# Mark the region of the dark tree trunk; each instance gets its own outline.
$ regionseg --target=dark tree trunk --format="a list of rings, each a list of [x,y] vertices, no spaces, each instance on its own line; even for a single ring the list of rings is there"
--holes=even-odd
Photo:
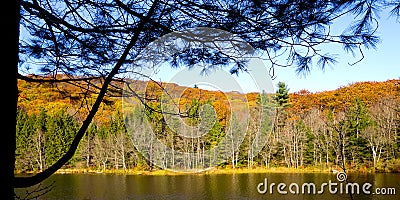
[[[4,3],[2,6],[1,14],[1,46],[2,50],[0,54],[2,58],[1,60],[2,88],[2,106],[3,104],[2,114],[0,154],[2,170],[0,168],[0,178],[3,182],[1,195],[2,199],[14,199],[14,176],[15,156],[16,134],[16,113],[18,94],[17,82],[19,42],[19,26],[20,14],[19,1],[16,0],[9,4]]]

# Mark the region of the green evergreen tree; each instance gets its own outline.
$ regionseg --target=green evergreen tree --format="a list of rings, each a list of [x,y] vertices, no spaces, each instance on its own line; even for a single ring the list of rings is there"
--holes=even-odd
[[[121,112],[117,111],[111,118],[110,123],[110,133],[113,134],[120,132],[126,133],[126,131],[123,117]]]
[[[313,161],[315,161],[315,156],[316,150],[314,144],[315,146],[315,136],[312,132],[310,128],[306,126],[302,120],[301,120],[296,124],[297,128],[304,132],[305,132],[305,149],[303,153],[304,160],[304,164],[307,165],[312,165],[317,164]]]
[[[276,101],[277,106],[282,107],[287,107],[289,102],[289,89],[287,85],[283,82],[278,82],[277,87],[278,85],[278,88],[276,92],[274,100]]]
[[[63,110],[61,110],[48,117],[46,125],[46,140],[45,147],[46,165],[50,165],[57,161],[61,156],[65,154],[73,140],[74,136],[78,128],[78,122],[75,120]],[[66,165],[73,165],[75,161],[75,158],[69,161]]]
[[[211,146],[217,145],[223,138],[225,135],[222,124],[217,120],[212,128],[209,132],[209,141]]]
[[[19,171],[26,171],[33,170],[32,165],[33,165],[32,161],[32,157],[31,150],[33,141],[32,140],[32,134],[34,130],[35,115],[31,116],[30,116],[23,110],[18,110],[17,112],[16,131],[16,159],[15,168]]]
[[[347,144],[345,148],[349,149],[348,154],[348,158],[356,163],[362,163],[367,160],[371,158],[370,150],[367,145],[368,141],[361,136],[361,132],[369,126],[373,126],[374,122],[368,114],[367,109],[364,104],[360,99],[356,98],[353,102],[347,115],[346,125],[347,127],[347,136],[349,139],[348,146]]]
[[[274,138],[278,138],[279,135],[281,130],[282,130],[286,123],[287,113],[286,114],[286,109],[289,105],[289,89],[287,85],[283,82],[278,82],[278,88],[273,99],[274,99],[276,105],[275,112],[274,124],[273,128]],[[276,154],[276,158],[282,158],[283,156],[284,155],[280,155],[284,151],[278,151]],[[284,148],[280,141],[278,141],[277,146],[280,149]]]
[[[193,126],[195,126],[199,123],[200,117],[200,111],[201,103],[195,98],[193,98],[190,104],[186,109],[187,109],[188,119],[189,124]]]

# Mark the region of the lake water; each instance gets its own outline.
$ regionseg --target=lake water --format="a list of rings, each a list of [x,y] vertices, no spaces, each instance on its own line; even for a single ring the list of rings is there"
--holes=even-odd
[[[180,199],[184,200],[191,199],[288,199],[292,200],[296,199],[323,199],[328,200],[351,199],[350,194],[351,192],[353,199],[364,199],[377,200],[379,199],[390,200],[400,199],[400,174],[347,174],[347,186],[345,181],[341,182],[335,174],[317,173],[291,174],[293,173],[251,173],[249,174],[220,174],[186,175],[167,176],[131,175],[89,174],[56,174],[43,182],[43,186],[53,183],[53,187],[51,191],[40,197],[39,199],[78,199],[80,200],[89,199]],[[17,189],[16,193],[22,197],[27,189]],[[34,188],[29,188],[30,192]],[[267,190],[264,189],[267,184]]]

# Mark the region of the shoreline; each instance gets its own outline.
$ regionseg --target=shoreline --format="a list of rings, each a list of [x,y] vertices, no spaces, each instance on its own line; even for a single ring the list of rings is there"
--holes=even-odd
[[[147,170],[142,170],[132,169],[122,170],[109,169],[105,170],[87,169],[83,168],[79,169],[68,169],[70,168],[56,170],[58,171],[53,174],[96,174],[135,175],[200,175],[223,174],[235,174],[258,173],[333,173],[333,170],[343,171],[339,168],[327,168],[323,169],[313,168],[298,168],[276,167],[266,168],[260,167],[255,168],[213,168],[200,171],[186,172],[175,171],[163,169],[155,169],[151,171]],[[395,172],[382,172],[376,171],[372,169],[366,170],[351,170],[347,169],[347,173],[397,173]],[[30,175],[37,173],[35,172],[27,172],[25,173],[16,173],[15,175],[19,176]]]

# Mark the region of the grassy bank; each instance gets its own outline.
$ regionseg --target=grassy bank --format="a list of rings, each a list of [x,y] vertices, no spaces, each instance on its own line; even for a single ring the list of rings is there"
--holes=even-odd
[[[216,167],[201,171],[184,172],[167,170],[163,169],[158,169],[148,170],[148,168],[139,168],[123,170],[124,169],[113,169],[99,170],[91,168],[67,168],[61,169],[56,172],[58,174],[115,174],[138,175],[173,175],[196,174],[231,174],[254,173],[330,173],[334,170],[343,171],[340,167],[336,166],[326,167],[319,167],[315,166],[295,168],[281,167],[272,167],[268,168],[264,167],[257,167],[249,168],[245,167],[237,168],[233,168],[228,165],[224,167]],[[378,164],[376,167],[356,166],[352,166],[350,165],[346,167],[346,171],[350,173],[352,172],[361,173],[400,173],[400,160],[393,160]],[[16,172],[16,175],[27,175],[37,173],[35,172]]]
[[[112,169],[114,170],[104,170],[82,169],[61,169],[57,171],[57,174],[71,174],[75,173],[88,174],[114,174],[137,175],[174,175],[197,174],[201,175],[208,174],[232,174],[255,173],[330,173],[334,169],[325,168],[327,169],[309,168],[301,168],[301,169],[282,167],[272,167],[270,168],[258,167],[256,168],[213,168],[206,170],[202,171],[184,172],[174,171],[162,169],[157,169],[149,171],[150,170],[137,170],[133,169],[123,170],[122,169],[118,170]],[[363,172],[368,173],[375,172],[372,170],[367,170],[355,171],[347,170],[350,172]],[[339,168],[335,168],[335,170],[342,170]]]

